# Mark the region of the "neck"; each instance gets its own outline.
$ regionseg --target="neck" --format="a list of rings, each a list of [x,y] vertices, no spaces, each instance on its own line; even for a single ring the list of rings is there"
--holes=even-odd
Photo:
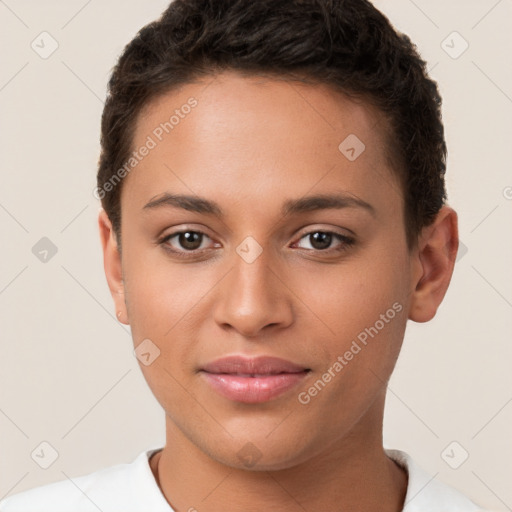
[[[167,500],[176,511],[203,510],[210,512],[254,511],[278,509],[282,512],[293,512],[303,510],[363,510],[367,512],[398,512],[402,510],[407,486],[407,475],[398,465],[388,458],[382,446],[382,431],[375,435],[375,422],[359,422],[348,435],[334,442],[329,448],[304,462],[285,469],[273,471],[254,471],[230,467],[212,459],[190,442],[174,424],[168,420],[166,446],[151,459],[150,465],[157,482]]]

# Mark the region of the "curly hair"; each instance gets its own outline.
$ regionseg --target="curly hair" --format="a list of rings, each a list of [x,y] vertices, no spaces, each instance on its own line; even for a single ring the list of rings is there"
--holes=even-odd
[[[120,199],[123,181],[112,187],[112,177],[130,158],[135,127],[140,111],[157,97],[178,87],[227,70],[327,85],[352,97],[359,97],[377,107],[386,121],[389,145],[388,154],[403,191],[405,227],[408,249],[416,245],[421,228],[432,223],[446,199],[444,176],[446,168],[446,147],[441,116],[441,99],[436,83],[428,77],[425,63],[408,36],[395,31],[388,19],[367,0],[174,0],[159,19],[145,26],[125,48],[112,72],[101,123],[101,149],[96,189],[119,242],[121,221]]]

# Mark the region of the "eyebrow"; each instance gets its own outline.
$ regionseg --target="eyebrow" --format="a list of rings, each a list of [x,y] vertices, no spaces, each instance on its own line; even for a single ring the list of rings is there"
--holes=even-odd
[[[281,212],[284,216],[326,209],[360,208],[366,210],[375,217],[376,213],[375,208],[370,204],[354,195],[349,195],[345,193],[340,193],[336,194],[323,194],[288,200],[283,204]],[[220,218],[224,216],[221,208],[215,202],[195,196],[165,193],[149,201],[143,208],[143,210],[151,210],[163,207],[168,207],[179,208],[198,213],[214,215]]]

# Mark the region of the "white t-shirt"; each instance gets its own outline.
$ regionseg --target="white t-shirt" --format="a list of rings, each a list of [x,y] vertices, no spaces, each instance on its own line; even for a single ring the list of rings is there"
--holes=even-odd
[[[162,447],[150,449],[139,454],[131,464],[121,464],[99,470],[90,474],[37,487],[8,497],[0,502],[0,512],[173,512],[157,484],[148,462],[152,454]],[[408,485],[403,512],[482,512],[480,508],[456,490],[432,478],[413,462],[409,455],[399,450],[386,450],[387,454],[408,472]]]

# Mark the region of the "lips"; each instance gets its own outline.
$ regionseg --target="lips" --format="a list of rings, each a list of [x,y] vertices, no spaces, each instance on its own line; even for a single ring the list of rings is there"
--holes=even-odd
[[[215,361],[205,365],[202,369],[208,373],[217,374],[224,374],[252,375],[275,375],[283,373],[296,373],[301,372],[307,369],[291,362],[279,358],[264,356],[253,358],[246,358],[239,356],[229,356]]]
[[[260,403],[268,401],[290,390],[301,382],[309,372],[309,369],[286,360],[274,357],[264,356],[253,358],[238,356],[229,356],[207,364],[201,369],[201,373],[211,388],[224,397],[234,401],[246,403]]]

